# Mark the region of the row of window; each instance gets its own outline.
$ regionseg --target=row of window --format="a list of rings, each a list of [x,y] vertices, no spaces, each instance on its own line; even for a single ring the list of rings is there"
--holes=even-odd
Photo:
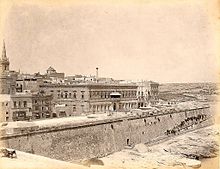
[[[59,98],[65,98],[66,99],[71,98],[76,99],[77,98],[76,93],[76,92],[71,93],[63,92],[65,93],[61,92],[63,93],[58,93],[57,96]],[[84,91],[81,91],[81,99],[84,99]]]
[[[111,104],[102,104],[100,105],[90,105],[90,110],[95,111],[97,111],[110,110]],[[136,104],[137,103],[126,103],[122,104],[119,104],[119,110],[122,109],[126,110],[125,109],[135,108]]]
[[[46,106],[33,106],[33,110],[38,111],[43,111],[50,110],[50,107]]]
[[[77,97],[77,91],[70,92],[66,91],[61,92],[60,90],[57,90],[57,98],[72,99],[76,99]],[[90,98],[110,98],[110,93],[113,91],[90,91]],[[121,95],[122,98],[127,97],[136,97],[136,91],[119,91]],[[81,91],[81,99],[84,99],[85,97],[85,91]],[[53,94],[54,92],[54,90],[49,91]]]
[[[14,108],[27,108],[27,101],[14,101],[13,104]],[[43,103],[49,104],[49,102],[47,101],[43,101],[40,103],[45,104]],[[36,100],[33,102],[38,103],[40,102]],[[39,106],[34,106],[37,107]],[[42,109],[43,111],[43,108]]]
[[[34,103],[37,104],[50,104],[50,101],[48,100],[34,100]]]
[[[13,102],[14,108],[19,108],[23,107],[26,108],[27,106],[27,101],[23,101],[22,103],[22,101],[18,101],[18,102],[15,101]]]

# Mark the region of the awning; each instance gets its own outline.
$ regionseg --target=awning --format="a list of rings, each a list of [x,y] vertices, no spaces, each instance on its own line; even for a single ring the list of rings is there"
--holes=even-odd
[[[114,92],[110,93],[110,96],[120,96],[122,95],[118,92]]]

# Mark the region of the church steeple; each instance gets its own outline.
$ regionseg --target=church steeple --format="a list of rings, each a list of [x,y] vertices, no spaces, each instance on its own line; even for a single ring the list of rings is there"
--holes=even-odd
[[[7,60],[6,50],[5,45],[5,41],[3,39],[3,45],[2,56],[2,60]]]
[[[9,71],[9,66],[10,62],[9,64],[9,59],[7,58],[5,44],[4,39],[3,42],[2,56],[0,60],[0,69],[1,73],[3,73],[7,71]]]

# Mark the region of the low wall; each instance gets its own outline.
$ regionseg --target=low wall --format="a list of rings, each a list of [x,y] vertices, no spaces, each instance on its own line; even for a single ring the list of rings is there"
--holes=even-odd
[[[151,142],[152,140],[156,140],[163,136],[166,136],[166,131],[177,126],[186,119],[192,117],[198,117],[198,115],[205,115],[204,119],[194,119],[185,125],[186,130],[191,127],[186,127],[187,125],[193,127],[194,129],[209,125],[213,122],[209,115],[209,107],[196,110],[191,110],[180,112],[156,115],[149,117],[144,117],[138,116],[119,119],[95,122],[83,125],[74,125],[41,129],[42,130],[34,129],[30,129],[16,134],[8,135],[4,135],[1,137],[1,141],[7,147],[48,157],[66,161],[71,161],[95,157],[102,157],[114,152],[122,150],[128,145],[135,145],[135,144]]]

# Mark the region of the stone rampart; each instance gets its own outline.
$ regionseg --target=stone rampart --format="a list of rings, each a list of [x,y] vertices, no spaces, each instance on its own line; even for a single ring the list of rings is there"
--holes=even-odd
[[[157,140],[166,137],[172,137],[172,135],[176,135],[182,132],[206,126],[213,123],[212,119],[209,114],[209,107],[207,107],[198,109],[188,110],[170,113],[166,113],[148,116],[129,116],[125,118],[109,119],[78,124],[60,125],[46,128],[32,127],[28,127],[25,129],[18,129],[14,130],[13,134],[7,134],[4,130],[0,141],[7,147],[26,152],[30,152],[35,154],[66,161],[77,161],[85,158],[102,157],[112,153],[123,149],[128,146],[132,146],[141,143],[149,143],[153,140]]]

